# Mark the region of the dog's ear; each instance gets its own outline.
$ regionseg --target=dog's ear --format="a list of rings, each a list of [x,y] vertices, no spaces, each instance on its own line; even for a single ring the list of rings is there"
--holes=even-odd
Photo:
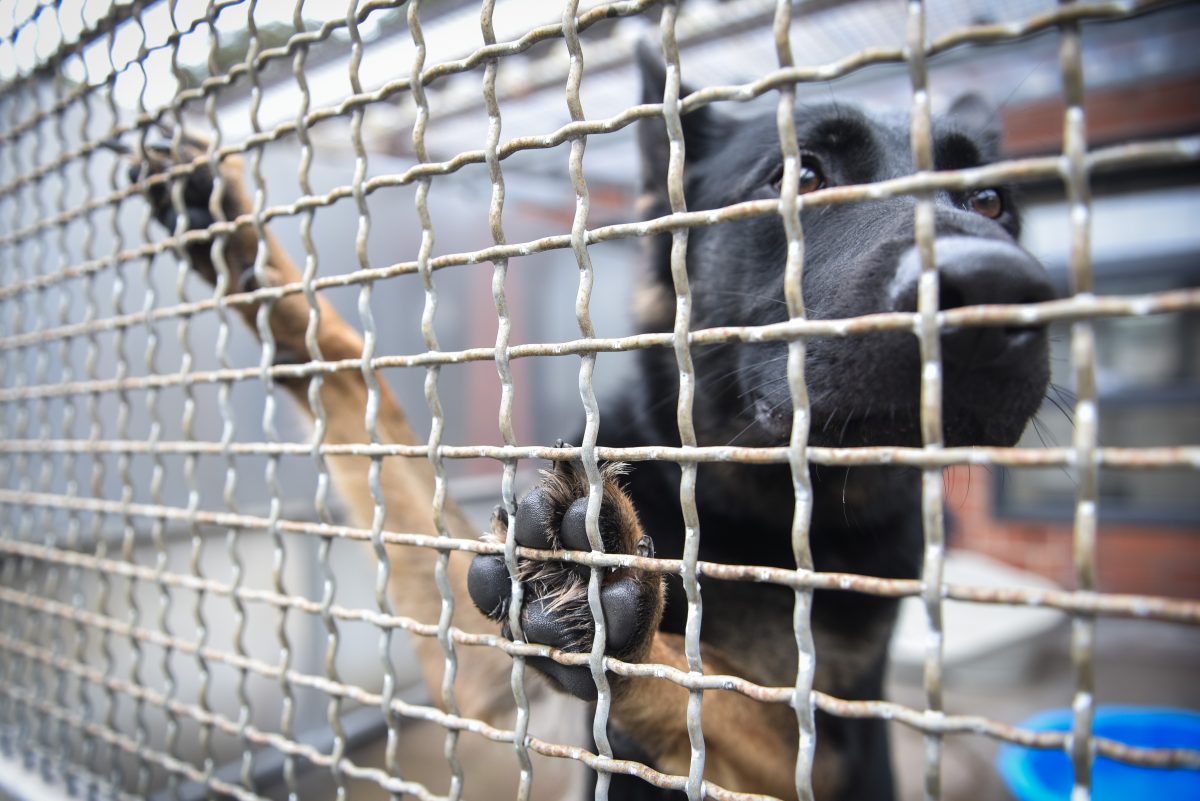
[[[659,116],[638,121],[638,132],[642,169],[642,194],[651,200],[666,197],[670,143],[664,120]],[[686,161],[691,162],[703,157],[713,144],[723,139],[728,120],[709,106],[704,106],[681,117]],[[659,103],[663,101],[666,79],[666,68],[661,54],[648,40],[643,39],[638,42],[636,53],[642,79],[642,103]],[[680,87],[680,98],[687,96],[692,90],[685,84]]]
[[[999,159],[1002,134],[1002,126],[998,109],[977,93],[971,92],[960,96],[952,103],[947,116],[954,126],[968,135],[977,143],[985,162]]]

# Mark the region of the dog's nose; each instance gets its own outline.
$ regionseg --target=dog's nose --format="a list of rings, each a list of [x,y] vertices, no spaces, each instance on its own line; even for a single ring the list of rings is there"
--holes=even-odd
[[[973,305],[1034,303],[1054,299],[1055,293],[1043,266],[1023,249],[1008,241],[976,237],[950,236],[939,238],[934,242],[939,274],[939,309],[943,310]],[[943,352],[948,361],[969,359],[978,362],[988,362],[1043,336],[1041,331],[1023,327],[971,327],[945,330],[943,334]],[[901,257],[896,274],[889,288],[892,308],[897,311],[917,311],[917,282],[920,272],[920,258],[914,246]]]
[[[944,310],[963,306],[985,304],[1020,304],[1046,301],[1054,298],[1054,291],[1042,265],[1024,250],[1008,242],[964,237],[947,237],[936,241],[935,245],[940,275],[940,308]]]

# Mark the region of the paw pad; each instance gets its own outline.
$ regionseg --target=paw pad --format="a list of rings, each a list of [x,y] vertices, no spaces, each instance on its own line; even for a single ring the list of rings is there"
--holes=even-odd
[[[526,588],[520,621],[525,640],[573,652],[586,652],[592,649],[595,627],[588,601],[589,566],[574,563],[520,558],[517,576]],[[520,546],[542,550],[591,551],[586,528],[589,484],[579,463],[558,462],[552,470],[544,472],[542,482],[522,499],[512,522],[500,509],[493,515],[493,535],[503,540],[510,532]],[[661,615],[662,587],[659,575],[633,569],[605,569],[599,594],[606,630],[606,653],[627,660],[640,658],[648,648]],[[604,491],[598,526],[605,552],[653,556],[653,542],[642,531],[631,504],[617,482],[623,467],[614,463],[603,468]],[[475,558],[468,574],[468,589],[474,603],[488,617],[499,622],[504,636],[512,638],[508,617],[512,583],[502,555],[482,555]],[[544,657],[530,658],[529,662],[574,696],[593,699],[595,687],[588,668],[562,665]]]

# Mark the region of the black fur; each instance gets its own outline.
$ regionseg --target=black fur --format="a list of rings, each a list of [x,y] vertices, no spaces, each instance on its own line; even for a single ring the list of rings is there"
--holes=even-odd
[[[828,319],[915,309],[914,199],[896,199],[804,209],[801,216],[806,246],[802,289],[809,319]],[[920,445],[918,343],[909,331],[809,340],[805,369],[812,404],[811,444],[828,446]],[[922,538],[918,471],[902,468],[811,469],[815,494],[810,543],[816,568],[900,579],[918,577]],[[971,329],[943,333],[945,442],[949,445],[1006,445],[1014,443],[1042,400],[1048,379],[1046,334],[1040,329]],[[788,319],[782,287],[786,240],[779,218],[770,216],[691,231],[687,254],[693,300],[691,328],[774,323]],[[1040,265],[1016,244],[1020,221],[1011,191],[996,187],[1001,212],[995,220],[971,210],[972,196],[939,193],[935,210],[943,307],[1050,300],[1052,288]],[[778,445],[788,442],[792,411],[786,377],[786,343],[725,345],[694,350],[698,389],[693,415],[700,444]],[[792,480],[787,466],[701,465],[697,491],[703,560],[791,567]],[[685,193],[689,210],[713,209],[750,199],[777,197],[781,159],[774,114],[738,121],[705,107],[683,118],[686,146]],[[703,640],[735,656],[749,679],[775,685],[792,683],[795,671],[790,589],[704,579]],[[907,118],[878,118],[839,103],[800,109],[795,118],[804,164],[816,170],[829,186],[869,183],[912,173]],[[847,699],[881,699],[895,600],[831,590],[816,593],[812,615],[821,689]],[[673,350],[642,350],[639,381],[602,413],[600,445],[678,444],[676,406],[678,371]],[[839,799],[890,799],[893,793],[886,727],[881,721],[835,719],[819,715],[818,748],[838,750],[846,766]],[[623,483],[659,556],[676,559],[683,551],[683,525],[678,499],[679,467],[649,461],[632,465]],[[998,139],[973,101],[934,126],[937,169],[972,167],[994,157]],[[670,212],[665,190],[666,132],[661,119],[640,124],[650,218]],[[673,298],[668,256],[670,237],[652,241],[646,292],[656,298]],[[686,612],[681,583],[670,577],[661,629],[682,634]],[[614,777],[613,798],[675,798],[629,777]],[[646,103],[662,100],[663,74],[657,60],[643,55]],[[642,320],[645,330],[670,331],[675,309],[662,302]],[[632,739],[618,756],[645,757]]]

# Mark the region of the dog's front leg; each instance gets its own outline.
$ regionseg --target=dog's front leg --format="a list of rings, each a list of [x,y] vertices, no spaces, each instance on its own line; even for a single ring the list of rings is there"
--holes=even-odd
[[[789,705],[761,703],[733,690],[705,690],[702,697],[701,720],[705,743],[705,779],[728,789],[791,798],[795,796],[794,775],[798,741],[796,715]],[[688,776],[692,747],[686,730],[688,691],[677,685],[658,678],[624,678],[614,695],[613,716],[653,757],[662,771]],[[688,672],[682,636],[658,631],[645,661]],[[718,650],[702,644],[701,653],[706,675],[739,675],[740,670]],[[813,785],[819,790],[828,785],[827,767],[820,758],[814,768]]]
[[[296,285],[302,282],[302,273],[267,228],[265,232],[266,262],[258,280],[254,268],[260,242],[253,225],[241,224],[234,233],[218,236],[215,250],[208,240],[190,244],[185,250],[190,267],[210,284],[226,273],[230,294],[270,286]],[[332,361],[362,357],[363,339],[321,296],[316,296],[320,314],[316,353],[310,353],[306,340],[310,308],[306,297],[297,292],[272,300],[268,320],[279,362],[306,363],[317,358]],[[437,535],[433,514],[434,473],[426,458],[384,458],[381,473],[387,531]],[[239,159],[229,157],[221,162],[219,190],[207,166],[198,166],[180,179],[187,229],[203,229],[217,222],[218,214],[231,222],[252,212]],[[461,714],[493,721],[513,706],[508,684],[510,658],[489,648],[461,649],[454,696]],[[391,577],[389,592],[396,613],[426,623],[438,623],[442,599],[435,581],[436,552],[429,549],[388,546]],[[364,419],[369,390],[362,371],[356,368],[323,374],[319,396],[325,410],[326,444],[351,445],[370,442]],[[357,527],[371,528],[376,503],[369,489],[370,457],[331,455],[326,458],[333,482]],[[466,599],[466,573],[471,558],[461,552],[452,552],[448,565],[451,585],[461,602],[456,605],[452,625],[469,632],[489,632],[494,628]],[[383,443],[422,444],[379,373],[378,437]],[[412,637],[431,695],[439,699],[446,656],[435,637]],[[157,219],[173,233],[179,213],[168,181],[148,181],[146,195]],[[149,149],[130,169],[131,179],[145,181],[175,164],[166,148]],[[478,535],[452,501],[446,501],[444,527],[454,538],[475,539]],[[307,379],[277,380],[311,418]],[[234,305],[252,331],[256,331],[260,303]],[[188,163],[205,153],[202,140],[187,139],[179,156]]]
[[[734,691],[708,690],[703,695],[702,718],[706,749],[705,778],[725,788],[792,796],[797,724],[790,706],[762,704]],[[663,607],[662,576],[642,569],[600,567],[600,601],[606,629],[605,653],[628,663],[658,663],[688,672],[682,638],[658,631]],[[574,563],[519,559],[518,572],[526,591],[520,617],[523,639],[578,654],[592,649],[596,632],[588,598],[589,568]],[[692,751],[687,728],[688,690],[663,678],[642,678],[608,673],[612,720],[664,771],[687,776]],[[514,521],[499,513],[492,527],[497,538],[515,537],[519,546],[544,550],[590,551],[586,528],[588,482],[579,463],[559,462],[543,475],[543,481],[520,501]],[[620,468],[612,463],[603,469],[604,489],[598,524],[606,553],[652,555],[653,543],[641,527],[632,503],[619,484]],[[511,579],[503,558],[484,554],[474,559],[469,576],[470,593],[477,606],[499,624],[505,636],[513,637],[509,617]],[[588,665],[567,665],[539,655],[527,661],[560,689],[584,700],[595,700],[598,691]],[[705,672],[729,675],[741,673],[717,649],[703,649]]]

